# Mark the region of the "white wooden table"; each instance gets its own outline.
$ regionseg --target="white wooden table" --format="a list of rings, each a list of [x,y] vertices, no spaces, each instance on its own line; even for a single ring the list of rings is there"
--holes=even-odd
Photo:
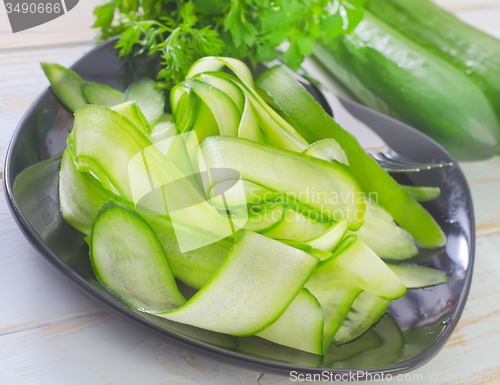
[[[51,269],[27,242],[14,222],[0,190],[0,385],[36,384],[41,385],[91,385],[258,384],[289,384],[291,379],[241,369],[204,358],[176,348],[151,337],[139,330],[108,315],[73,289],[70,284]],[[477,225],[477,249],[473,283],[465,311],[457,328],[447,345],[430,363],[412,373],[403,383],[427,384],[478,383],[500,384],[500,380],[488,380],[495,372],[500,376],[500,207],[498,195],[500,191],[500,156],[488,161],[462,164],[473,193]],[[10,31],[4,6],[0,5],[0,172],[2,178],[4,156],[12,134],[24,111],[48,84],[37,62],[49,61],[69,66],[92,47],[95,34],[90,28],[93,22],[92,10],[99,0],[81,0],[74,10],[48,24],[13,35]],[[437,0],[440,4],[471,24],[500,38],[500,0]]]

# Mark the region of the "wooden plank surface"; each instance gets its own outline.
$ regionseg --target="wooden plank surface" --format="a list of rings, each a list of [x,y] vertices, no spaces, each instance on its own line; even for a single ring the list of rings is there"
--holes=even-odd
[[[241,369],[193,355],[152,338],[131,326],[104,314],[102,310],[87,300],[46,264],[23,237],[10,214],[5,201],[0,198],[0,320],[0,385],[34,384],[132,384],[150,385],[171,384],[289,384],[289,379]],[[484,379],[484,374],[500,373],[499,324],[496,320],[500,311],[498,300],[500,293],[500,207],[496,198],[500,187],[500,156],[488,161],[461,165],[471,186],[476,213],[478,241],[473,285],[467,306],[457,329],[447,346],[428,364],[413,373],[418,376],[404,383],[417,384],[459,384],[500,383]],[[91,48],[96,33],[89,28],[93,23],[92,9],[102,2],[95,0],[80,0],[79,4],[68,14],[50,23],[22,33],[11,35],[2,4],[0,7],[0,158],[3,168],[3,157],[14,128],[26,109],[47,84],[37,62],[51,61],[69,65]],[[439,4],[452,11],[465,21],[496,36],[500,36],[500,0],[436,0]],[[447,377],[446,371],[459,375],[469,375],[469,379]]]
[[[34,47],[39,47],[86,43],[94,41],[97,35],[97,30],[90,27],[96,22],[93,13],[93,9],[98,5],[105,3],[103,0],[80,0],[78,4],[70,11],[66,14],[50,22],[25,31],[12,34],[4,3],[0,4],[0,50],[19,50]]]

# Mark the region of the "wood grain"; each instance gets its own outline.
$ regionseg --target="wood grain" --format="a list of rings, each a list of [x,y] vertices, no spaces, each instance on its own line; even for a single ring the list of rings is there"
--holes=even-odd
[[[13,34],[11,30],[6,11],[2,2],[0,6],[0,50],[17,50],[35,47],[39,47],[87,43],[92,42],[96,39],[97,34],[97,30],[91,28],[95,21],[95,17],[92,10],[97,6],[106,2],[102,0],[80,0],[78,4],[68,13],[50,22],[31,29]]]

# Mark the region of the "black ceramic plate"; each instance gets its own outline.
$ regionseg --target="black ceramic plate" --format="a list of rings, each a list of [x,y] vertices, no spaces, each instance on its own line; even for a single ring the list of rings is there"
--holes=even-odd
[[[397,373],[412,370],[428,361],[443,347],[458,322],[466,300],[471,281],[475,239],[472,202],[466,181],[458,166],[398,176],[401,182],[419,186],[439,186],[442,192],[439,198],[425,205],[442,227],[448,238],[445,248],[434,252],[424,251],[414,259],[423,265],[438,268],[446,272],[449,280],[448,284],[422,289],[410,290],[405,297],[392,303],[387,314],[367,333],[353,342],[340,347],[332,346],[323,358],[277,345],[255,337],[235,338],[172,322],[130,310],[103,288],[96,280],[89,263],[88,252],[83,235],[69,226],[61,216],[57,189],[59,161],[58,155],[64,150],[68,133],[72,126],[73,117],[60,103],[51,90],[47,88],[29,109],[18,126],[9,148],[5,165],[5,193],[14,217],[24,234],[50,265],[63,275],[83,293],[111,313],[177,346],[211,358],[258,371],[287,374],[291,371],[302,373],[321,373],[326,370],[340,374],[355,370],[377,373]],[[453,161],[450,155],[432,140],[412,128],[353,102],[344,102],[351,113],[371,127],[396,151],[414,161]],[[157,61],[150,58],[122,59],[118,57],[111,41],[94,49],[74,65],[73,69],[85,79],[104,83],[123,90],[129,83],[139,78],[156,74]],[[24,170],[23,177],[16,179]]]

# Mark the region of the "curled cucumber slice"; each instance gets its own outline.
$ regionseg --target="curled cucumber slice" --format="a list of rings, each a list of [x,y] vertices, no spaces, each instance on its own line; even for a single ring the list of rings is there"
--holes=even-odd
[[[200,73],[218,71],[225,66],[229,68],[245,85],[251,89],[254,87],[253,77],[248,67],[241,61],[233,58],[225,57],[205,57],[194,63],[187,73],[187,77],[193,77]]]
[[[353,231],[349,234],[357,234],[379,257],[394,260],[402,260],[410,258],[418,254],[418,250],[415,241],[409,232],[398,226],[391,216],[381,207],[370,199],[367,199],[365,215],[365,221],[362,227],[354,233]]]
[[[265,235],[268,235],[268,233],[281,224],[286,218],[286,207],[282,204],[275,204],[269,208],[258,213],[253,215],[249,215],[246,223],[243,227],[244,229],[252,231],[259,232]]]
[[[309,244],[311,247],[329,252],[333,251],[340,243],[344,237],[347,231],[348,227],[348,220],[344,220],[340,222],[332,225],[330,228],[320,235],[314,238],[305,241],[305,243]]]
[[[364,291],[355,299],[349,312],[343,322],[341,327],[335,335],[334,342],[339,345],[349,342],[360,336],[364,333],[385,313],[390,301],[378,297],[368,292]]]
[[[126,118],[142,133],[148,137],[150,133],[150,126],[146,118],[140,109],[136,102],[126,102],[109,107],[113,110],[117,112],[122,116]]]
[[[446,274],[442,271],[435,269],[417,266],[409,266],[386,264],[401,280],[408,289],[427,287],[442,284],[448,281]]]
[[[233,101],[241,115],[243,113],[245,102],[245,98],[243,94],[239,88],[231,82],[212,75],[208,72],[197,75],[197,76],[193,78],[210,85],[218,89],[226,94]]]
[[[406,292],[406,288],[399,278],[389,268],[361,239],[354,235],[346,238],[338,247],[335,254],[328,259],[322,261],[314,273],[312,279],[314,281],[323,281],[327,279],[333,282],[343,283],[355,286],[385,299],[392,300],[402,297]]]
[[[70,151],[66,149],[63,154],[59,179],[59,196],[63,217],[69,224],[84,234],[89,235],[91,230],[92,222],[102,205],[108,200],[113,198],[119,199],[115,194],[104,188],[100,182],[90,174],[79,172],[76,167]]]
[[[304,154],[321,159],[328,161],[332,161],[333,160],[343,164],[349,165],[349,161],[345,152],[335,139],[324,139],[311,144],[304,152]]]
[[[268,237],[276,239],[288,239],[298,241],[305,241],[318,236],[318,235],[323,233],[330,227],[330,223],[327,223],[315,221],[291,208],[287,208],[283,220],[278,225],[271,228],[266,231],[263,231],[262,234]]]
[[[152,125],[156,124],[164,113],[165,103],[165,92],[156,88],[156,84],[154,80],[148,78],[144,78],[129,85],[124,94],[124,101],[135,101],[151,126]]]
[[[323,355],[323,333],[324,321],[323,312],[320,304],[316,298],[306,289],[302,289],[299,294],[290,305],[281,317],[267,328],[257,334],[257,336],[282,345],[308,352],[319,355]]]
[[[67,108],[73,112],[87,104],[87,103],[81,89],[81,86],[84,81],[77,73],[58,64],[52,63],[42,63],[40,64],[51,85],[51,88],[60,100]]]
[[[220,268],[203,288],[183,306],[171,312],[157,314],[158,316],[210,330],[238,336],[253,335],[265,329],[282,315],[298,294],[318,263],[317,259],[302,251],[252,232],[244,231],[236,241]]]
[[[88,104],[95,104],[104,106],[109,107],[122,103],[124,96],[122,92],[106,85],[94,82],[83,82],[81,85],[81,89],[85,99]]]
[[[138,214],[126,207],[110,199],[101,209],[94,220],[89,241],[91,263],[96,276],[101,283],[120,297],[128,304],[137,308],[152,311],[163,311],[177,308],[186,302],[178,289],[167,258],[162,247],[152,229]]]
[[[278,149],[270,146],[240,138],[217,136],[205,139],[200,146],[199,163],[203,162],[206,169],[218,168],[233,169],[239,172],[242,179],[247,180],[297,200],[315,210],[332,221],[339,221],[346,218],[350,221],[349,228],[355,230],[362,226],[365,206],[364,196],[357,182],[341,166],[295,152]],[[211,181],[212,185],[223,180],[225,176],[221,175],[216,179]],[[327,228],[307,240],[323,232]],[[205,186],[206,190],[211,187]]]
[[[237,136],[238,132],[238,128],[241,116],[236,105],[227,94],[215,87],[209,84],[196,79],[186,79],[181,85],[194,91],[210,110],[214,117],[217,123],[218,129],[221,135],[228,135]]]

